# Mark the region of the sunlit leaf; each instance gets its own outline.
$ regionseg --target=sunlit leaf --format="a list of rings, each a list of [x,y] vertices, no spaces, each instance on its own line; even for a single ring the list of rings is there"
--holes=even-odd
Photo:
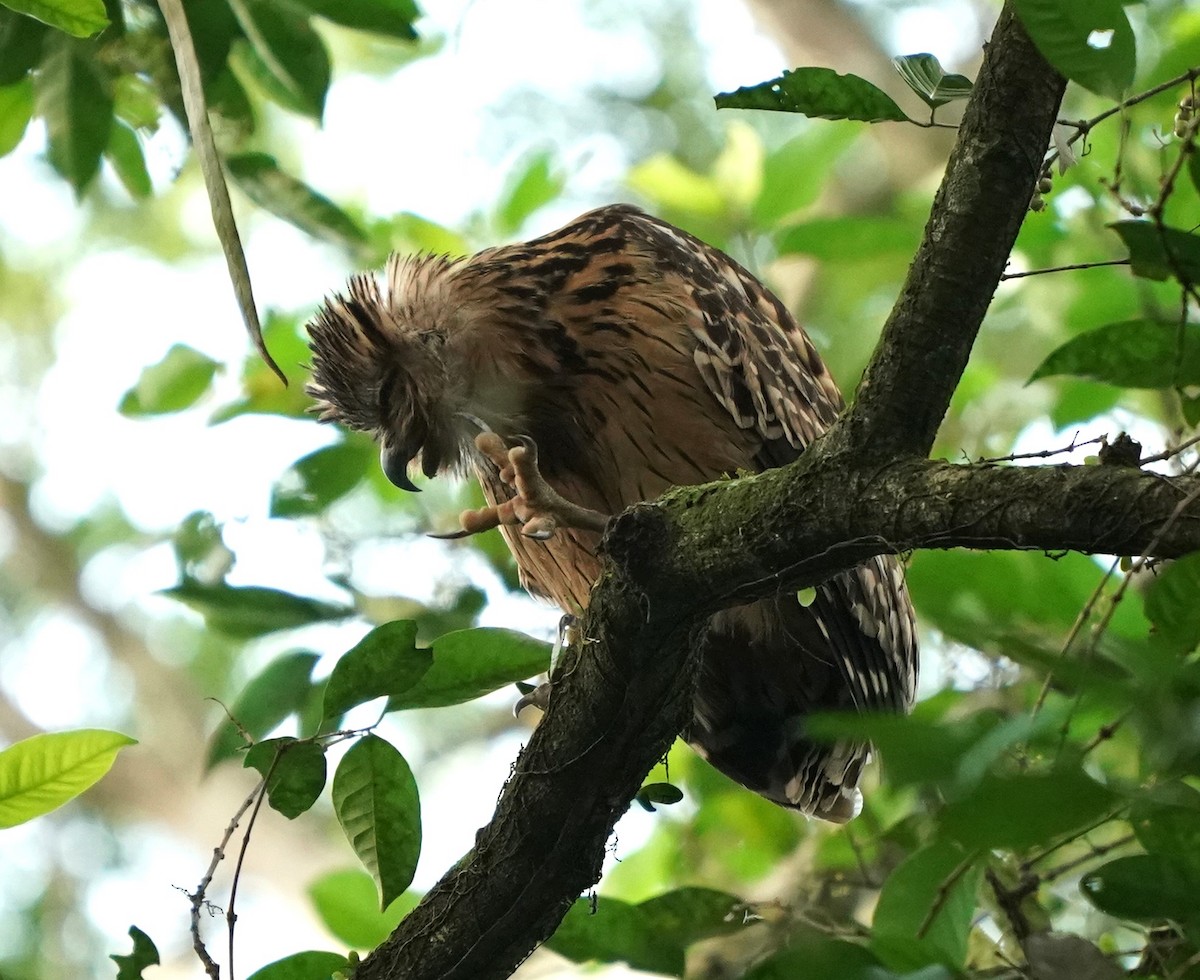
[[[160,361],[144,369],[135,385],[123,396],[119,408],[122,414],[133,417],[173,413],[190,407],[208,390],[219,367],[219,363],[187,345],[174,344]]]
[[[114,122],[105,156],[112,165],[123,185],[132,198],[139,200],[147,198],[152,194],[153,188],[137,133],[120,120]]]
[[[286,366],[294,382],[284,388],[270,369],[259,357],[252,355],[247,357],[242,370],[241,389],[247,394],[242,399],[217,409],[210,418],[213,423],[224,422],[241,415],[254,413],[283,415],[289,417],[304,417],[312,402],[311,397],[305,393],[303,384],[295,382],[301,377],[299,366],[308,362],[309,354],[301,322],[294,316],[286,316],[275,311],[269,311],[265,319],[263,333],[264,342],[275,355],[279,363]]]
[[[1031,375],[1030,382],[1049,376],[1064,374],[1080,376],[1128,388],[1168,388],[1200,384],[1200,325],[1171,323],[1146,320],[1133,320],[1107,325],[1075,336],[1050,354]]]
[[[346,970],[351,964],[345,955],[322,951],[306,951],[290,955],[265,966],[250,975],[246,980],[328,980],[334,972]]]
[[[311,809],[324,788],[326,780],[326,758],[323,746],[312,742],[299,742],[290,738],[280,738],[260,742],[251,747],[246,754],[244,767],[254,769],[267,779],[268,804],[290,820]]]
[[[246,746],[245,736],[260,740],[291,715],[301,712],[312,694],[311,672],[319,658],[316,653],[295,651],[276,658],[248,683],[230,708],[231,720],[224,720],[214,737],[206,760],[208,767],[231,757]]]
[[[258,205],[316,238],[352,249],[362,246],[366,241],[366,234],[347,214],[331,201],[301,181],[281,170],[273,157],[263,153],[247,153],[229,157],[224,162],[233,181]]]
[[[696,172],[669,154],[661,153],[652,156],[636,165],[626,176],[626,183],[633,189],[666,210],[676,210],[695,215],[712,216],[722,215],[726,209],[726,202],[714,180]]]
[[[565,184],[565,175],[552,167],[553,157],[551,151],[543,150],[534,153],[519,163],[510,176],[509,181],[495,208],[495,219],[498,230],[505,235],[514,234],[531,214],[560,195]]]
[[[1159,281],[1175,278],[1194,283],[1200,280],[1200,235],[1169,227],[1160,228],[1151,221],[1130,220],[1115,223],[1109,226],[1121,237],[1129,252],[1132,269],[1135,275]]]
[[[293,463],[272,489],[270,511],[271,517],[293,517],[317,514],[355,487],[375,462],[376,455],[365,443],[358,441],[345,441],[314,451]]]
[[[106,14],[103,0],[3,0],[4,5],[16,12],[25,14],[75,37],[84,38],[94,35],[108,26],[109,20]]]
[[[40,734],[15,743],[0,752],[0,828],[11,827],[52,811],[87,790],[108,772],[121,748],[137,743],[135,739],[120,733],[96,729],[82,729],[74,731]]]
[[[785,72],[780,77],[752,86],[739,88],[735,92],[718,94],[715,98],[717,108],[763,109],[799,113],[813,118],[858,120],[867,122],[906,121],[908,117],[888,95],[871,83],[855,75],[841,75],[828,68],[807,67]]]
[[[344,0],[293,0],[298,4],[314,13],[343,26],[406,40],[417,40],[417,34],[412,24],[421,14],[414,0],[355,0],[351,3]]]
[[[807,131],[767,154],[763,163],[761,189],[751,208],[756,225],[767,229],[773,228],[775,223],[813,204],[832,176],[833,165],[862,134],[852,127],[811,127]]]
[[[324,926],[337,938],[352,949],[367,950],[375,948],[392,932],[403,917],[416,906],[420,896],[408,890],[392,902],[381,912],[378,906],[378,892],[370,876],[358,869],[344,869],[326,873],[309,885],[308,893]]]
[[[1067,78],[1098,94],[1119,99],[1132,82],[1136,65],[1136,55],[1134,35],[1120,0],[1091,0],[1083,4],[1072,0],[1014,0],[1014,7],[1028,33],[1044,57]]]
[[[190,581],[164,590],[160,594],[177,600],[204,616],[209,626],[236,637],[253,637],[280,630],[347,618],[355,611],[350,607],[266,587],[250,586],[231,586],[219,583],[210,585]]]
[[[18,145],[23,137],[33,111],[33,86],[31,81],[26,78],[0,87],[0,157],[8,154]]]
[[[355,706],[384,696],[401,697],[415,686],[431,669],[433,658],[430,650],[416,647],[416,623],[406,620],[399,620],[376,627],[338,660],[327,682],[324,695],[323,718],[330,723]]]
[[[785,228],[777,235],[777,247],[780,254],[806,254],[823,261],[848,262],[868,261],[884,256],[909,257],[914,253],[921,236],[921,228],[918,223],[897,218],[873,216],[851,216],[832,218],[818,218]]]
[[[389,710],[448,706],[471,700],[548,670],[551,650],[550,644],[513,630],[494,628],[479,628],[452,632],[435,639],[431,646],[432,666],[414,685],[389,699]]]
[[[378,887],[381,908],[385,908],[407,889],[412,880],[421,848],[421,820],[417,785],[405,759],[392,745],[375,735],[367,735],[358,741],[343,757],[334,776],[332,795],[335,812],[349,842]]]
[[[146,968],[160,964],[160,956],[154,943],[147,934],[135,926],[131,926],[127,932],[133,941],[133,949],[131,954],[110,954],[109,958],[117,964],[118,968],[116,980],[143,980],[143,972]]]
[[[932,109],[951,101],[969,98],[974,84],[964,75],[946,73],[937,58],[929,52],[893,57],[893,65],[907,85]]]
[[[101,64],[95,57],[92,46],[61,34],[51,34],[45,41],[45,53],[35,77],[36,107],[45,122],[49,144],[48,155],[53,166],[73,187],[77,196],[81,195],[97,172],[103,152],[108,145],[113,119],[113,102]]]
[[[307,17],[296,8],[263,0],[227,0],[248,40],[256,58],[271,80],[286,96],[282,104],[319,120],[322,116],[325,98],[330,82],[330,65],[324,43],[308,23]],[[271,89],[268,94],[275,95],[277,90]]]

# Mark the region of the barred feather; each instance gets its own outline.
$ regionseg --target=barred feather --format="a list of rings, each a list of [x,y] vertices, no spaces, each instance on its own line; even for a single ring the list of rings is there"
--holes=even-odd
[[[478,418],[504,437],[528,435],[537,442],[543,475],[565,499],[612,514],[668,488],[788,463],[832,423],[844,402],[812,342],[778,299],[738,263],[694,237],[627,205],[594,210],[553,234],[457,260],[429,256],[390,260],[385,291],[371,277],[352,278],[347,295],[329,299],[310,325],[314,377],[309,387],[321,417],[375,434],[386,459],[417,459],[426,475],[462,467],[473,470],[492,504],[512,495],[472,444]],[[897,560],[880,556],[823,584],[808,607],[785,595],[714,615],[706,633],[693,721],[684,735],[714,766],[771,800],[826,819],[844,821],[857,813],[859,776],[870,752],[866,744],[817,745],[805,735],[805,718],[819,709],[908,710],[915,692],[918,654],[912,611]],[[573,612],[583,608],[599,569],[596,535],[571,529],[539,542],[502,527],[528,589]]]

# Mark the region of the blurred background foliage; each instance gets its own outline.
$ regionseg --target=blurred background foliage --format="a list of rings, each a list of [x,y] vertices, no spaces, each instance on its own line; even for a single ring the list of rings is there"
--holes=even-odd
[[[158,7],[143,0],[104,0],[102,21],[69,34],[0,6],[0,595],[0,741],[84,725],[115,728],[139,738],[95,790],[52,815],[0,833],[0,978],[111,975],[131,924],[150,934],[164,961],[149,976],[194,976],[185,900],[254,778],[242,768],[226,707],[254,737],[309,734],[332,665],[374,626],[415,622],[414,652],[450,632],[485,625],[553,638],[556,615],[523,597],[499,535],[435,543],[478,491],[441,480],[405,496],[382,479],[369,441],[320,426],[306,414],[304,320],[351,270],[380,266],[390,250],[460,253],[545,231],[593,204],[630,199],[717,244],[775,286],[807,327],[850,396],[917,244],[952,135],[945,131],[713,108],[712,96],[808,63],[855,71],[888,90],[915,120],[928,113],[891,71],[890,56],[932,50],[947,68],[971,76],[998,5],[968,0],[556,4],[387,0],[186,0],[273,353],[292,381],[285,390],[245,348],[181,119],[178,85]],[[1152,571],[1076,555],[929,553],[911,555],[908,575],[924,641],[922,699],[911,720],[868,723],[881,752],[862,816],[842,829],[806,822],[733,785],[679,745],[647,782],[679,786],[681,802],[655,791],[619,825],[598,899],[585,899],[520,976],[635,975],[639,970],[700,978],[952,976],[1200,976],[1200,673],[1200,560]],[[1127,430],[1152,454],[1187,440],[1197,419],[1192,294],[1180,319],[1180,287],[1108,266],[1004,282],[939,437],[937,453],[956,460],[1068,449],[1052,460],[1082,462],[1104,436]],[[239,972],[305,949],[369,949],[474,840],[529,724],[511,718],[514,687],[474,701],[390,714],[379,728],[415,772],[423,837],[414,883],[384,913],[324,799],[294,823],[266,809],[255,827],[239,897]],[[1011,272],[1118,259],[1129,252],[1108,225],[1158,198],[1161,177],[1179,158],[1178,84],[1091,129],[1022,229]],[[1028,380],[1062,344],[1114,323],[1176,322],[1180,358],[1135,382],[1094,364],[1100,335],[1083,340],[1084,355]],[[1136,92],[1185,72],[1200,47],[1200,8],[1157,0],[1130,9],[1138,46]],[[1165,219],[1184,231],[1200,222],[1194,164],[1174,184]],[[490,676],[411,704],[444,704],[503,682],[527,648]],[[1073,85],[1063,118],[1095,117],[1113,102]],[[1197,465],[1192,449],[1157,463],[1167,473]],[[351,710],[345,725],[372,725],[380,703]],[[1140,356],[1116,340],[1117,364]]]

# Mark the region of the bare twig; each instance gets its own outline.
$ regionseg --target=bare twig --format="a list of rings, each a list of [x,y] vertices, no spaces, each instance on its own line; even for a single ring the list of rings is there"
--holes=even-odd
[[[1000,281],[1003,281],[1067,271],[1073,271],[1112,266],[1126,266],[1130,264],[1130,259],[1115,259],[1058,266],[1012,273],[1005,273],[1000,276]]]

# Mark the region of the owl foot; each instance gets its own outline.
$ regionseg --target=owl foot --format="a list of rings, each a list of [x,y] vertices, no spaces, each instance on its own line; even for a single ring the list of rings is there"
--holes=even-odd
[[[567,501],[545,481],[538,468],[536,443],[528,437],[518,435],[511,449],[495,432],[485,431],[475,437],[476,446],[498,469],[501,480],[515,490],[516,496],[500,504],[463,512],[460,516],[461,531],[434,537],[457,538],[475,534],[502,525],[518,526],[524,536],[539,540],[550,539],[560,527],[601,532],[607,524],[608,516]]]

